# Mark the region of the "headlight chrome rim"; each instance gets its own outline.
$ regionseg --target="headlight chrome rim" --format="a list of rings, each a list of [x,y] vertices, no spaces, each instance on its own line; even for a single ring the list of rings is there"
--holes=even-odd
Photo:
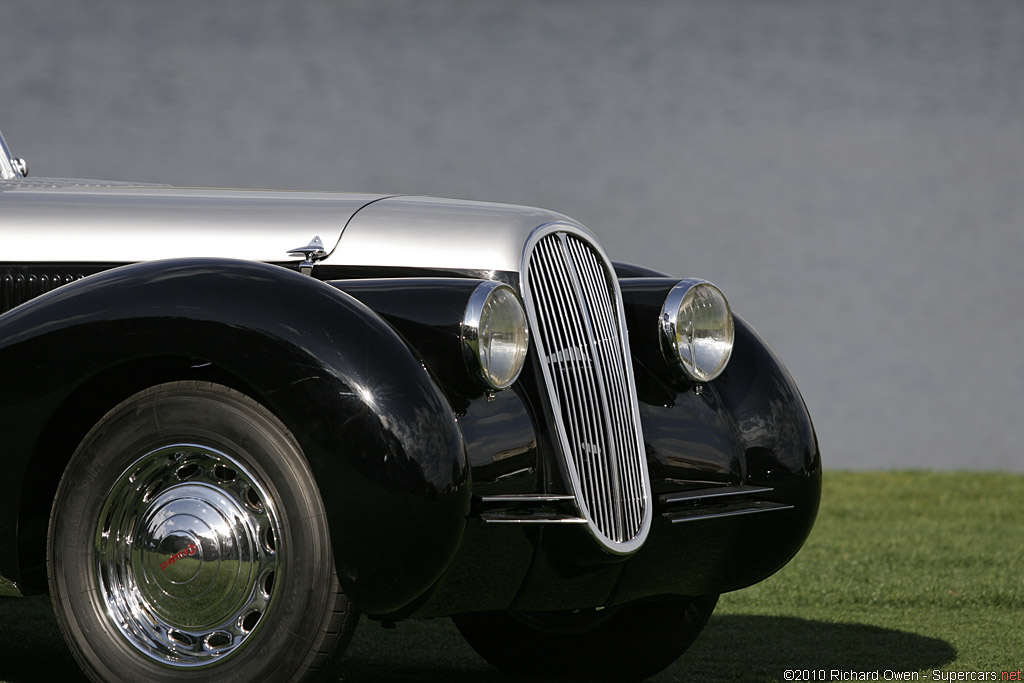
[[[681,280],[671,289],[663,304],[660,319],[661,340],[666,358],[672,366],[678,367],[687,379],[700,383],[710,382],[722,374],[727,366],[733,349],[735,329],[732,313],[726,298],[720,289],[712,283],[701,279],[692,278]],[[701,330],[694,329],[692,318],[682,316],[684,308],[692,304],[694,297],[703,296],[708,297],[705,304],[714,307],[713,313],[723,317],[721,332],[725,339],[708,343]],[[683,339],[687,340],[686,344],[681,343]]]
[[[515,290],[503,283],[492,281],[484,281],[474,289],[466,306],[461,327],[461,339],[471,358],[466,359],[471,365],[471,373],[478,377],[489,389],[502,390],[511,386],[518,378],[524,366],[529,346],[529,332],[525,310]],[[515,327],[512,334],[521,338],[510,342],[513,349],[512,356],[503,355],[496,364],[493,354],[493,333],[491,317],[509,314],[513,319],[508,321]]]

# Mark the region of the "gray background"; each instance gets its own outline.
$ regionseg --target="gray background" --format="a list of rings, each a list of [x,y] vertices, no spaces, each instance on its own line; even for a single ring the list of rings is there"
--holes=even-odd
[[[545,206],[580,219],[601,237],[612,257],[716,282],[786,361],[813,412],[827,466],[847,468],[959,468],[1024,470],[1024,355],[1019,351],[1024,322],[1024,3],[987,1],[817,2],[750,0],[675,2],[280,2],[8,2],[1,0],[4,57],[0,69],[1,125],[14,152],[28,159],[33,175],[80,176],[197,185],[323,189],[430,194]]]

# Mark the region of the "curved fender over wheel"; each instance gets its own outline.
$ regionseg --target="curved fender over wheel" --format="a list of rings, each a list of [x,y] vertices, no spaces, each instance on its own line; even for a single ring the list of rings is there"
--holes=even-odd
[[[463,440],[451,408],[424,368],[400,337],[370,309],[329,285],[276,266],[222,259],[185,259],[132,265],[106,271],[44,295],[4,315],[0,362],[13,373],[11,383],[33,394],[19,398],[36,406],[39,424],[20,424],[8,450],[30,442],[62,400],[89,381],[124,363],[145,363],[147,358],[184,358],[196,366],[209,364],[243,383],[246,390],[290,428],[306,456],[324,501],[339,578],[346,592],[361,609],[377,615],[398,612],[429,590],[450,562],[460,542],[469,509],[469,470]],[[27,463],[29,453],[13,452],[11,460]]]

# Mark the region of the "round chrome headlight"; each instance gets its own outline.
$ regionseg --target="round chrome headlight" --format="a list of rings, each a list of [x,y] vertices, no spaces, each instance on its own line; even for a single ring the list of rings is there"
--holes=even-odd
[[[670,291],[663,304],[660,321],[663,344],[669,362],[679,365],[689,379],[699,382],[708,382],[719,376],[724,369],[731,355],[734,338],[734,324],[729,306],[722,292],[714,285],[706,281],[695,279],[680,280]]]
[[[511,287],[497,282],[489,281],[480,284],[473,292],[467,305],[462,324],[462,339],[478,364],[481,377],[488,387],[495,389],[505,389],[515,382],[524,364],[528,348],[528,331],[526,315],[517,295]]]

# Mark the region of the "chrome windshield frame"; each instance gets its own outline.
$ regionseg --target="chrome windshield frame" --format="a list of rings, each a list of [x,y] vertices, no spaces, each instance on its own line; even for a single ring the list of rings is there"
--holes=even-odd
[[[1,132],[0,133],[0,179],[6,180],[24,177],[19,164],[11,154]]]

